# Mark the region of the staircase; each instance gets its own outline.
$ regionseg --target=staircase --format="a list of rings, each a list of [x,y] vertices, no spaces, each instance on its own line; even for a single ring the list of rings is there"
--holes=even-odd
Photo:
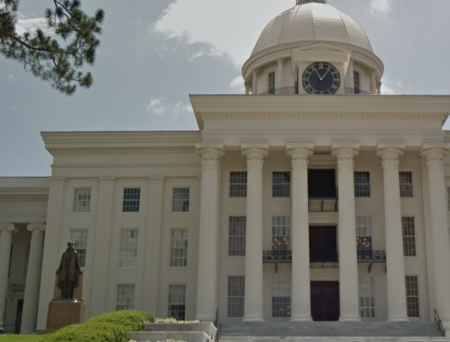
[[[429,340],[438,341],[450,341],[450,339],[443,338],[436,322],[295,322],[281,321],[277,322],[269,321],[267,322],[222,322],[220,340],[230,341],[272,341],[278,340],[305,341],[331,341],[335,340],[344,341],[402,341],[405,339],[397,339],[398,337],[405,338],[413,337],[404,341],[425,341]],[[338,337],[352,337],[352,339],[342,339]],[[315,337],[320,337],[323,339],[313,338]]]

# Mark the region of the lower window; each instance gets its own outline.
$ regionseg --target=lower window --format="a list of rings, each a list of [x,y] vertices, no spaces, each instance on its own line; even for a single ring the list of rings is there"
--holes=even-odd
[[[239,318],[244,316],[244,311],[245,289],[245,276],[228,276],[228,300],[227,317],[232,318]]]
[[[374,294],[375,296],[374,282],[374,278],[370,276],[360,276],[359,279],[359,288],[360,310],[360,318],[375,318],[375,301]]]
[[[272,317],[291,317],[291,276],[287,275],[275,275],[272,279]]]
[[[418,276],[406,276],[405,278],[406,288],[407,310],[408,317],[420,317],[419,299]]]
[[[186,285],[169,285],[168,311],[168,317],[177,319],[178,320],[185,320],[186,302]]]
[[[127,310],[133,310],[134,308],[134,294],[135,286],[133,285],[118,285],[117,292],[116,310],[118,311]]]

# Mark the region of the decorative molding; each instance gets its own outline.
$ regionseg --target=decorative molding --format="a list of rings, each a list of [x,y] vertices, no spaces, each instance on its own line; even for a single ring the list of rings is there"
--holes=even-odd
[[[27,230],[31,232],[37,231],[44,232],[46,229],[46,224],[42,223],[32,223],[34,224],[30,224],[27,226]]]
[[[48,202],[49,196],[47,195],[29,195],[23,194],[21,195],[0,195],[0,202]]]
[[[80,169],[109,168],[156,168],[179,167],[201,167],[201,163],[196,162],[196,163],[193,162],[189,163],[155,163],[123,164],[51,164],[52,169]]]
[[[48,148],[48,150],[52,155],[67,154],[170,154],[183,154],[196,153],[195,148],[191,147],[182,148],[178,147],[169,147],[165,148]]]
[[[244,136],[253,135],[292,135],[297,136],[306,135],[310,136],[317,135],[353,135],[376,136],[388,136],[417,135],[440,136],[444,136],[445,132],[440,130],[438,131],[334,131],[330,130],[326,131],[304,130],[300,131],[259,131],[255,130],[251,131],[237,131],[215,130],[210,130],[206,131],[201,131],[204,136],[227,135],[246,135]]]
[[[0,224],[0,231],[4,230],[11,233],[17,233],[18,231],[18,229],[14,224],[10,223],[8,224]]]

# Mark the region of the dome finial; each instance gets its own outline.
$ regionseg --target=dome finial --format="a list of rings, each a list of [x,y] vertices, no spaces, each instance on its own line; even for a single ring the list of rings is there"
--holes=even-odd
[[[296,0],[296,4],[298,5],[310,3],[318,3],[327,4],[327,0]]]

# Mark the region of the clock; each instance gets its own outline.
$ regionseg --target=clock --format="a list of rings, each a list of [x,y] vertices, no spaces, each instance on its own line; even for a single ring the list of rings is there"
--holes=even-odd
[[[341,80],[340,75],[338,71],[334,66],[329,63],[323,62],[316,62],[307,67],[303,74],[303,86],[306,91],[310,94],[335,94],[338,90],[340,86]]]

